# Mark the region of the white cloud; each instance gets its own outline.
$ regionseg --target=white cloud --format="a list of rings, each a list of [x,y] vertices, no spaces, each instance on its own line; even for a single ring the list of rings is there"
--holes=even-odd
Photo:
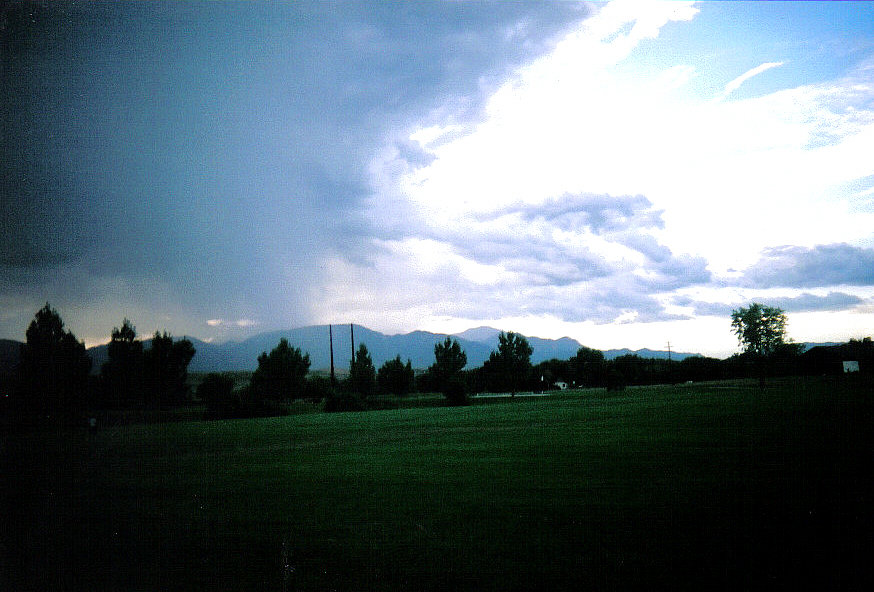
[[[770,69],[781,66],[785,63],[783,62],[767,62],[749,70],[731,81],[726,85],[722,96],[725,97],[729,95],[739,88],[745,81]]]
[[[672,63],[666,50],[662,70],[639,77],[618,66],[634,61],[636,48],[643,39],[656,39],[666,23],[691,20],[698,10],[690,4],[611,2],[556,45],[554,51],[517,71],[488,99],[483,120],[463,127],[452,117],[411,129],[408,136],[433,157],[427,165],[412,167],[374,161],[372,217],[382,219],[385,211],[406,211],[404,233],[368,269],[358,268],[357,299],[418,320],[417,327],[451,327],[459,319],[516,321],[521,331],[529,318],[580,339],[591,333],[603,341],[591,345],[608,347],[611,321],[634,319],[637,333],[621,331],[622,339],[640,342],[649,332],[641,322],[665,328],[671,313],[682,314],[683,308],[670,305],[676,290],[707,280],[707,268],[728,284],[757,260],[764,249],[777,245],[858,244],[870,239],[874,212],[862,209],[864,196],[842,189],[849,182],[874,174],[874,87],[863,69],[828,83],[806,84],[751,99],[733,100],[728,96],[745,81],[783,62],[766,62],[728,83],[723,100],[697,95],[686,83],[697,74],[689,64]],[[615,232],[597,232],[582,219],[522,215],[527,207],[533,213],[575,195],[604,195],[618,203],[625,196],[642,196],[657,214],[658,225],[620,217]],[[713,321],[703,318],[678,324],[691,337]],[[724,351],[724,340],[716,339],[710,351]],[[408,288],[419,297],[398,296]],[[333,288],[341,295],[344,287],[337,281]],[[646,51],[660,51],[656,41]]]
[[[213,327],[226,327],[230,325],[240,328],[248,328],[256,326],[259,324],[257,321],[246,318],[242,318],[235,321],[228,321],[221,319],[211,319],[206,321],[208,326]]]

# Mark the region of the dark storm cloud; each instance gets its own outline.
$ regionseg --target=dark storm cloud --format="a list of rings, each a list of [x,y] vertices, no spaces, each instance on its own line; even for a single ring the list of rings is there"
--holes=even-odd
[[[33,269],[76,266],[98,283],[121,277],[168,282],[171,296],[195,317],[285,313],[279,324],[305,321],[304,316],[308,285],[317,283],[326,253],[356,254],[374,230],[359,213],[369,190],[366,167],[376,148],[396,131],[446,103],[475,117],[485,94],[512,68],[545,50],[558,32],[586,15],[578,3],[393,3],[299,2],[295,3],[82,3],[11,4],[3,9],[0,36],[0,201],[3,230],[0,240],[0,272],[18,271],[27,287],[16,290],[21,299],[77,299],[75,294],[44,294],[50,288]],[[402,143],[397,146],[403,158],[420,165],[427,156]]]
[[[743,286],[759,288],[784,287],[807,288],[841,285],[864,286],[874,286],[874,250],[852,246],[848,244],[818,245],[812,248],[789,246],[770,248],[764,251],[759,261],[744,272],[741,282]]]

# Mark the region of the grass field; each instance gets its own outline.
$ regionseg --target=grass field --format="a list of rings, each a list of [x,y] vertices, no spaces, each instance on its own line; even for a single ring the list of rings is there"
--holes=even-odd
[[[593,391],[453,408],[422,408],[362,413],[298,415],[272,419],[128,425],[91,433],[47,430],[4,439],[6,526],[2,566],[6,589],[143,590],[324,590],[721,589],[779,588],[872,589],[872,552],[874,545],[874,395],[869,387],[839,380],[809,379],[773,383],[765,389],[734,383],[629,389],[616,395]]]

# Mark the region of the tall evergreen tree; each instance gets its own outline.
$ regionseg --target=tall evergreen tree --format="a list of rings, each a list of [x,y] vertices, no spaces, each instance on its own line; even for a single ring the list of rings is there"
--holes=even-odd
[[[258,358],[258,367],[251,377],[251,389],[254,396],[261,399],[276,401],[283,401],[301,397],[305,395],[306,378],[310,365],[309,354],[302,354],[301,349],[290,346],[286,338],[282,338],[277,346],[268,354],[264,351]]]
[[[137,339],[135,328],[129,320],[125,318],[120,328],[113,328],[108,346],[108,361],[104,363],[101,369],[106,403],[112,406],[121,407],[133,405],[141,405],[145,403],[143,384],[143,343]]]
[[[414,386],[414,373],[410,360],[407,361],[406,366],[401,360],[400,354],[394,359],[386,361],[377,373],[377,381],[381,392],[399,395],[405,395],[412,391]]]
[[[376,371],[366,345],[362,343],[351,362],[350,369],[350,385],[352,392],[359,394],[365,397],[371,395],[375,391],[376,383]]]
[[[77,341],[73,333],[64,329],[64,324],[57,312],[48,303],[36,313],[26,332],[26,343],[22,346],[19,370],[19,411],[25,415],[51,416],[56,415],[71,417],[81,411],[84,406],[91,361],[82,342]]]
[[[189,388],[186,383],[187,379],[187,368],[196,351],[190,341],[186,339],[174,341],[166,331],[162,334],[156,331],[152,339],[150,348],[144,351],[144,386],[146,399],[148,403],[155,405],[175,404],[183,401],[189,393]]]

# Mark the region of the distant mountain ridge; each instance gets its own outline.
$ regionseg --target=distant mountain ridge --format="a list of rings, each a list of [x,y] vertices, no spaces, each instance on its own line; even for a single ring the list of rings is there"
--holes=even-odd
[[[366,345],[376,368],[399,355],[404,363],[409,359],[414,368],[425,369],[434,363],[434,345],[449,336],[457,340],[467,356],[467,369],[481,366],[497,348],[500,330],[489,327],[479,327],[452,335],[419,331],[404,334],[388,335],[357,325],[335,325],[332,329],[334,352],[334,364],[336,368],[349,368],[352,352],[351,334],[354,330],[355,350],[362,344]],[[197,352],[188,369],[194,372],[253,370],[257,367],[257,358],[263,352],[269,352],[284,338],[310,356],[311,370],[327,370],[330,366],[329,325],[316,325],[262,333],[243,340],[214,344],[190,338]],[[553,358],[569,359],[583,346],[576,340],[566,337],[555,340],[526,336],[533,349],[532,360],[534,364]],[[606,360],[630,353],[667,358],[667,353],[648,350],[633,351],[625,349],[604,351]],[[675,352],[671,355],[676,361],[695,354]],[[95,366],[98,370],[105,357],[99,361],[95,355]]]
[[[188,337],[197,351],[188,368],[194,372],[251,371],[257,367],[257,358],[263,352],[269,352],[284,338],[310,356],[312,370],[327,370],[330,365],[329,325],[315,325],[286,330],[265,332],[243,340],[215,344]],[[404,334],[388,335],[353,324],[356,351],[361,342],[366,345],[376,367],[399,355],[404,362],[409,359],[414,368],[425,369],[434,363],[434,345],[449,336],[457,339],[467,356],[467,369],[480,367],[497,348],[500,330],[489,327],[478,327],[453,335],[416,331]],[[573,356],[582,345],[572,338],[548,339],[526,336],[533,349],[532,360],[534,364],[553,358],[565,360]],[[332,327],[334,351],[334,364],[336,368],[348,368],[352,353],[350,325],[336,325]],[[0,360],[0,367],[12,369],[18,362],[20,342],[4,340],[1,350],[5,353]],[[643,357],[668,358],[667,351],[617,349],[604,351],[607,360],[633,353]],[[104,344],[87,349],[92,361],[92,373],[98,373],[108,358],[108,346]],[[671,358],[678,361],[697,354],[672,352]],[[146,349],[150,348],[151,339],[146,339],[143,344]]]
[[[635,355],[642,358],[663,359],[671,359],[675,361],[679,361],[691,357],[700,357],[702,354],[684,352],[656,350],[646,348],[635,350],[624,348],[622,349],[613,349],[603,351],[606,360],[611,360],[626,355]]]

